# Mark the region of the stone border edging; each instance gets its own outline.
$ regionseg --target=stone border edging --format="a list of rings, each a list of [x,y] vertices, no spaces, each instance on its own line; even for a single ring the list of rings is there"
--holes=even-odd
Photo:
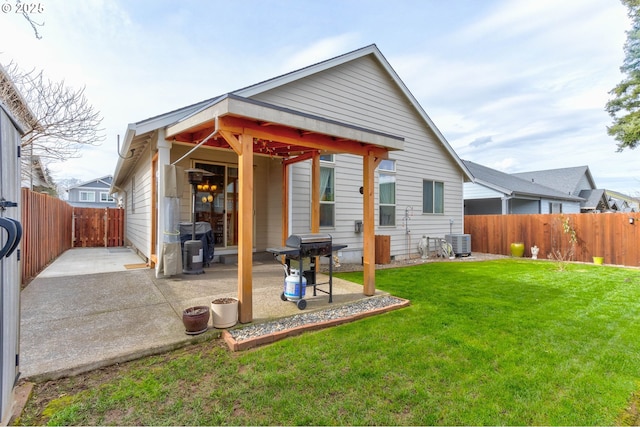
[[[281,340],[285,338],[299,335],[305,332],[319,330],[338,325],[355,321],[360,319],[406,307],[410,305],[410,300],[399,298],[401,302],[384,307],[364,312],[341,318],[324,321],[300,326],[293,328],[271,333],[246,340],[238,341],[226,330],[222,330],[222,338],[229,348],[233,352],[246,350]]]

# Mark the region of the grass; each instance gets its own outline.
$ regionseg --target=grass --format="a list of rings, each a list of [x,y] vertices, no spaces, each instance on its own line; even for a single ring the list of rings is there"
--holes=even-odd
[[[553,263],[511,259],[487,262],[435,263],[376,272],[377,287],[412,301],[411,307],[329,329],[307,334],[244,353],[232,354],[215,342],[171,354],[143,359],[123,366],[106,382],[99,374],[37,385],[32,399],[20,420],[21,424],[88,425],[103,424],[136,425],[502,425],[608,425],[639,422],[636,413],[626,410],[640,399],[640,271],[572,263],[560,272]],[[362,283],[362,273],[344,273],[339,276]],[[38,396],[47,393],[56,398],[42,401]]]

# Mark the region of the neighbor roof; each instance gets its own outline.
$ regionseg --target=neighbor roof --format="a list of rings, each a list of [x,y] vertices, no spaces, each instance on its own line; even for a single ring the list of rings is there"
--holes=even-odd
[[[517,173],[511,174],[523,179],[533,181],[537,183],[557,190],[564,193],[577,194],[583,189],[578,187],[581,180],[586,174],[591,189],[595,189],[596,185],[590,172],[588,166],[573,167],[553,169]]]
[[[539,183],[523,179],[517,176],[486,167],[470,161],[464,160],[464,162],[475,178],[474,182],[508,195],[517,196],[516,195],[542,197],[552,199],[558,199],[576,201],[582,201],[582,198],[550,188]]]

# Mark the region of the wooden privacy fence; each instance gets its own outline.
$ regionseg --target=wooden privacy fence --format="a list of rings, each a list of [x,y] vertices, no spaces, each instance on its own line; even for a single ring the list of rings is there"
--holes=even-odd
[[[538,258],[547,258],[549,254],[556,250],[566,253],[569,248],[569,234],[564,231],[563,225],[565,221],[575,230],[577,239],[573,261],[591,262],[594,256],[604,257],[604,263],[629,266],[640,266],[640,213],[614,213],[586,214],[546,214],[524,215],[475,215],[465,216],[465,234],[471,234],[471,244],[473,252],[510,255],[510,244],[516,242],[523,242],[525,246],[525,256],[531,256],[531,247],[535,245],[540,249]]]
[[[73,211],[74,222],[73,239],[73,243],[74,247],[115,247],[122,246],[124,242],[123,228],[124,216],[124,210],[117,208],[80,208],[76,207]]]
[[[26,188],[21,189],[21,201],[22,205],[21,218],[23,233],[21,248],[22,284],[34,277],[47,265],[72,246],[72,239],[73,207],[64,201],[47,195],[33,192]]]
[[[22,192],[22,217],[23,235],[21,247],[22,284],[34,277],[61,254],[72,247],[113,247],[124,246],[124,210],[117,208],[75,208],[65,201],[43,194],[33,192],[23,187]]]

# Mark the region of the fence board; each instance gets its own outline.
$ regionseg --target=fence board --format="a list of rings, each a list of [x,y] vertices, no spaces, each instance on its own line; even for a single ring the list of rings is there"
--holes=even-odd
[[[33,192],[23,187],[21,193],[22,213],[21,221],[23,228],[23,234],[21,246],[22,283],[26,283],[30,278],[34,277],[47,265],[65,251],[71,247],[71,236],[73,207],[64,201],[42,194]]]
[[[124,245],[124,210],[117,208],[75,208],[65,201],[42,194],[33,192],[23,187],[21,192],[23,237],[21,247],[22,284],[34,277],[61,254],[74,246],[103,246],[116,247]],[[74,222],[74,216],[82,219],[78,222]]]
[[[474,252],[510,255],[510,243],[515,242],[525,242],[525,256],[531,256],[530,249],[534,244],[540,248],[538,258],[547,258],[552,251],[558,249],[564,252],[569,248],[568,235],[563,232],[562,220],[567,218],[575,230],[578,241],[575,248],[574,261],[591,262],[594,256],[604,256],[604,263],[631,266],[640,266],[640,213],[608,213],[606,214],[546,214],[524,215],[479,215],[465,216],[465,233],[471,235],[472,247]],[[633,217],[633,225],[629,222]]]

